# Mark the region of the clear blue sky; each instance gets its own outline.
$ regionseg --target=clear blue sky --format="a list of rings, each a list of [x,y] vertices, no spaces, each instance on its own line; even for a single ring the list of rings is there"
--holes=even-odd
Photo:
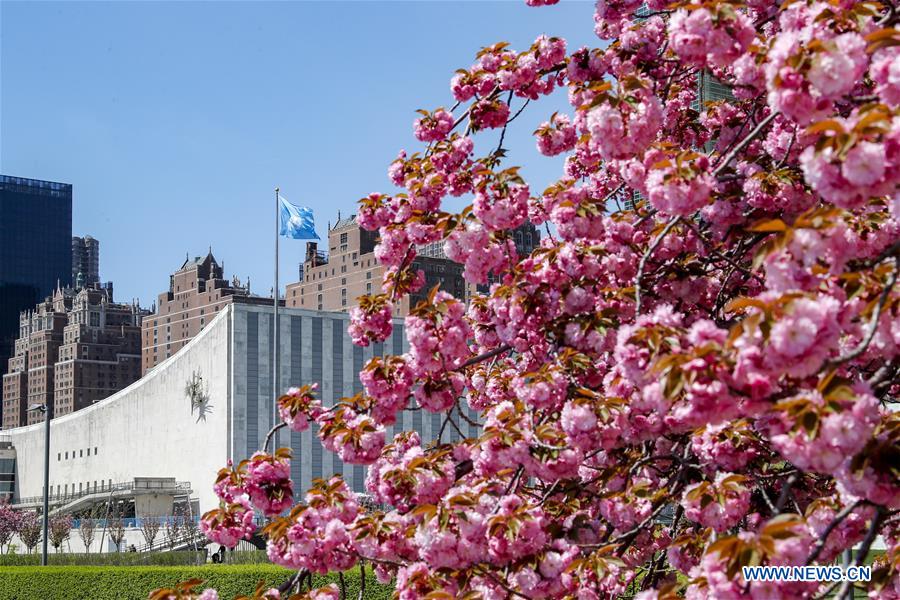
[[[479,48],[504,39],[521,51],[540,33],[568,37],[571,48],[599,43],[592,31],[593,2],[574,2],[534,10],[519,0],[508,2],[189,2],[0,2],[0,173],[74,184],[73,234],[94,236],[101,241],[101,277],[114,282],[119,300],[138,298],[147,306],[168,284],[168,276],[186,256],[205,253],[209,245],[226,267],[226,275],[251,276],[253,291],[268,294],[273,281],[273,187],[278,184],[289,201],[314,208],[320,237],[337,212],[354,213],[356,200],[372,191],[391,191],[385,169],[401,148],[416,148],[411,126],[415,109],[452,105],[448,82],[456,68],[469,66]],[[560,175],[561,162],[539,158],[530,132],[555,109],[566,109],[565,97],[527,108],[504,144],[538,190]],[[282,239],[281,284],[295,280],[305,242]]]

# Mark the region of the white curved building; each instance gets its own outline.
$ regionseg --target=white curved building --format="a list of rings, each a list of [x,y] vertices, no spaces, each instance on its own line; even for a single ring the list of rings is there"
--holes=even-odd
[[[92,500],[131,489],[139,514],[168,514],[174,494],[190,493],[195,508],[202,513],[218,504],[211,488],[217,472],[230,459],[237,463],[259,449],[273,422],[271,376],[273,312],[265,307],[233,303],[220,313],[186,346],[127,388],[91,407],[51,420],[50,490],[56,507],[77,507],[77,499]],[[406,350],[402,321],[396,322],[393,334],[385,343],[363,348],[353,345],[347,333],[348,314],[287,308],[279,313],[279,373],[281,389],[317,381],[324,405],[362,390],[357,374],[374,353],[396,354]],[[360,466],[346,465],[322,447],[312,431],[297,433],[281,430],[279,445],[293,448],[292,474],[297,492],[307,489],[313,479],[341,473],[356,492],[364,489],[365,469]],[[0,442],[10,442],[15,452],[14,504],[33,505],[43,490],[44,424],[0,431]],[[392,430],[417,429],[425,441],[438,436],[440,416],[418,411],[405,411]],[[463,433],[475,436],[474,428],[460,422]],[[444,439],[459,436],[448,427]]]

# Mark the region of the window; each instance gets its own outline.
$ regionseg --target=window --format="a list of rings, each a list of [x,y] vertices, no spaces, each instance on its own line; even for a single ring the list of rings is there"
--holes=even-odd
[[[341,285],[345,285],[347,284],[347,280],[345,277],[341,279]]]
[[[61,453],[58,453],[58,461],[62,460],[61,459]]]
[[[68,453],[66,450],[65,455],[65,459],[68,460]]]
[[[79,450],[79,458],[82,458],[83,456],[83,450]]]
[[[347,244],[348,242],[348,233],[342,233],[340,237],[340,243],[343,244]]]

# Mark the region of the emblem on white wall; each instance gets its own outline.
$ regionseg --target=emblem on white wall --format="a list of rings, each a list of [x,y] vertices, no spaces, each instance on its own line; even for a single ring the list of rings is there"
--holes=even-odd
[[[185,394],[190,402],[191,408],[191,414],[197,413],[197,422],[205,420],[207,415],[211,411],[212,406],[209,402],[208,384],[204,383],[202,376],[199,370],[195,370],[186,384],[185,389]]]

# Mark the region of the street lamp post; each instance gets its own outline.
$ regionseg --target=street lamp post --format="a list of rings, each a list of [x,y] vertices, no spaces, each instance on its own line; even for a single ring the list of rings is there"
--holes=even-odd
[[[47,566],[48,562],[48,544],[49,522],[49,477],[50,455],[50,429],[51,409],[48,402],[44,404],[36,404],[29,407],[29,410],[37,410],[44,414],[45,431],[44,458],[43,512],[42,519],[43,523],[42,548],[41,566]]]

